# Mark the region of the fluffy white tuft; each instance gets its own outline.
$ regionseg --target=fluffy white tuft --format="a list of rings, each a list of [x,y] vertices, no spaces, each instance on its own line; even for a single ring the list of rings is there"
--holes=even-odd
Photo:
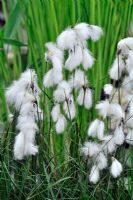
[[[105,155],[103,154],[105,153],[100,152],[96,157],[96,159],[97,167],[101,170],[105,169],[107,166],[107,159]]]
[[[94,63],[94,59],[90,52],[87,48],[84,48],[83,51],[83,68],[86,70],[90,69]]]
[[[54,122],[57,122],[58,119],[60,114],[60,105],[58,104],[56,104],[52,109],[51,113],[52,119]]]
[[[115,179],[116,177],[117,179],[118,175],[119,177],[122,171],[122,166],[120,162],[116,159],[113,157],[112,159],[111,172],[112,175]]]
[[[90,173],[89,177],[89,181],[93,183],[94,184],[95,184],[99,181],[100,177],[100,175],[99,168],[95,165],[94,165],[91,170]]]
[[[56,132],[59,134],[64,132],[66,125],[67,122],[65,117],[63,116],[65,115],[60,114],[56,123]]]
[[[64,111],[69,119],[72,119],[70,120],[74,119],[75,115],[76,115],[76,111],[74,101],[72,94],[69,98],[68,97],[64,103],[63,107]]]
[[[66,100],[65,99],[70,97],[70,95],[72,88],[71,89],[70,85],[67,81],[63,81],[59,83],[57,88],[54,92],[53,97],[54,95],[54,100],[58,102],[62,102]]]
[[[104,90],[105,94],[111,95],[113,88],[112,84],[105,84],[104,86]]]
[[[103,151],[107,154],[110,153],[110,154],[114,152],[116,148],[116,144],[115,144],[113,135],[107,135],[109,136],[105,136],[103,139],[103,142],[102,147]]]
[[[78,45],[77,45],[74,50],[69,51],[69,55],[65,63],[65,68],[69,70],[70,71],[74,70],[74,69],[82,63],[83,57],[82,52],[82,48]]]
[[[57,39],[57,43],[58,47],[64,50],[67,49],[73,49],[74,46],[76,42],[76,34],[74,30],[70,28],[67,29],[60,34]]]
[[[90,109],[92,106],[92,94],[91,89],[87,88],[84,90],[82,87],[79,92],[79,94],[77,100],[77,101],[80,106],[85,105],[83,106],[87,109]]]
[[[114,135],[114,140],[115,144],[120,145],[122,145],[124,143],[125,137],[122,126],[118,126],[115,130]]]
[[[110,111],[110,104],[108,100],[104,100],[106,101],[102,101],[96,105],[96,109],[98,110],[99,115],[103,117],[104,118],[105,118],[109,115]]]
[[[86,85],[87,85],[88,81],[87,82],[87,78],[84,72],[85,71],[83,71],[79,69],[77,69],[74,74],[73,73],[69,81],[69,82],[72,88],[74,88],[78,89]]]

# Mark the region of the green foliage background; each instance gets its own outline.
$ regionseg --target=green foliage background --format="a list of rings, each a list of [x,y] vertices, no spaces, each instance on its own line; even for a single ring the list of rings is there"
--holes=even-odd
[[[80,155],[80,148],[86,137],[86,131],[88,127],[88,122],[94,117],[95,113],[94,108],[89,112],[78,107],[78,116],[76,122],[70,122],[68,128],[63,135],[56,135],[53,123],[51,122],[50,113],[52,102],[52,94],[50,90],[45,91],[51,99],[49,99],[44,92],[41,104],[45,114],[45,120],[40,128],[40,132],[38,137],[39,149],[39,153],[36,157],[28,158],[20,162],[13,160],[12,149],[15,136],[15,123],[10,124],[7,122],[8,114],[8,108],[6,102],[4,93],[5,89],[13,80],[18,78],[21,73],[28,66],[35,68],[38,75],[38,83],[43,90],[42,81],[44,73],[48,70],[49,66],[47,66],[43,58],[45,49],[44,44],[49,41],[55,41],[59,33],[68,26],[72,26],[80,22],[85,22],[98,25],[102,27],[104,31],[104,36],[96,43],[89,41],[89,47],[96,59],[95,65],[88,73],[88,77],[91,85],[95,88],[95,101],[99,100],[99,96],[102,85],[109,81],[108,74],[108,70],[115,56],[117,42],[122,38],[129,36],[128,30],[133,17],[133,0],[9,0],[2,0],[2,8],[6,22],[4,26],[0,30],[0,122],[0,145],[1,149],[0,154],[0,200],[41,199],[79,199],[83,200],[92,199],[118,199],[132,199],[133,171],[128,172],[131,178],[126,189],[123,177],[118,181],[111,180],[109,173],[105,171],[100,182],[95,187],[88,183],[88,171],[84,162]],[[11,44],[14,55],[12,64],[10,64],[7,58],[7,53],[4,49],[4,44]],[[21,50],[22,46],[28,46],[28,54],[22,57]],[[38,63],[38,59],[41,59],[41,64]],[[131,155],[132,164],[133,159]]]

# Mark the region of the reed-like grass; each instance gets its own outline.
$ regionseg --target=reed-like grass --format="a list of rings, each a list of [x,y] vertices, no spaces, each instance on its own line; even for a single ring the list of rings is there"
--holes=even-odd
[[[106,173],[97,185],[93,186],[88,183],[87,170],[86,165],[80,155],[80,147],[85,139],[89,121],[96,115],[94,108],[89,111],[79,109],[76,123],[70,122],[68,128],[63,135],[57,135],[50,117],[50,112],[52,104],[52,94],[50,90],[45,90],[42,97],[41,105],[44,111],[45,119],[41,127],[38,140],[39,148],[39,153],[36,157],[30,157],[20,162],[14,160],[12,151],[15,134],[15,123],[7,123],[8,110],[4,93],[5,89],[13,80],[18,78],[21,73],[29,66],[35,69],[38,75],[39,86],[44,90],[42,83],[42,79],[49,66],[44,62],[44,44],[49,41],[54,41],[59,33],[67,27],[80,22],[85,22],[98,25],[102,27],[104,31],[104,35],[100,41],[93,44],[89,41],[89,47],[96,59],[95,64],[88,74],[90,83],[95,89],[95,97],[94,101],[98,101],[102,85],[109,81],[108,74],[108,70],[115,56],[117,42],[128,35],[129,26],[132,20],[133,14],[133,0],[14,0],[6,1],[2,0],[2,8],[6,21],[5,26],[0,29],[0,148],[0,200],[13,200],[30,199],[34,200],[51,199],[53,200],[58,199],[78,199],[85,200],[90,199],[95,200],[132,199],[133,181],[133,170],[131,170],[131,179],[126,190],[123,179],[118,184],[110,178],[109,173]],[[4,44],[11,44],[14,56],[11,66],[7,58],[7,52],[3,50]],[[28,54],[22,56],[20,48],[27,45],[28,49]],[[76,126],[82,121],[80,129]],[[38,59],[41,59],[41,64],[38,64]],[[133,155],[131,158],[133,164]]]

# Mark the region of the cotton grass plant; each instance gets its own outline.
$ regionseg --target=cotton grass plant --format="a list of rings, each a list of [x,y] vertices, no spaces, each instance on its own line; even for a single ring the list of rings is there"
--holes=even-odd
[[[123,38],[128,37],[128,31],[132,18],[132,1],[127,1],[83,1],[44,1],[36,0],[31,2],[26,0],[22,1],[11,1],[10,4],[2,0],[2,4],[6,23],[0,34],[2,38],[0,52],[1,56],[0,63],[0,131],[1,154],[0,159],[0,196],[3,200],[10,199],[125,199],[130,199],[132,195],[132,142],[131,138],[132,134],[132,108],[126,104],[131,104],[132,86],[126,83],[131,82],[131,72],[125,73],[127,67],[122,59],[123,55],[119,52],[119,59],[118,54],[117,43]],[[23,114],[24,119],[31,119],[30,121],[24,120],[25,126],[18,127],[21,108],[16,109],[16,103],[10,103],[6,97],[7,90],[13,80],[19,81],[30,67],[31,75],[29,77],[29,88],[22,92],[33,97],[33,101],[20,95],[24,101],[22,105],[27,104],[30,109],[26,108]],[[28,143],[28,151],[32,146],[36,152],[29,151],[16,157],[14,153],[15,142],[20,132],[23,132],[22,137],[31,132],[30,138],[25,138]],[[94,37],[89,27],[90,34],[84,35],[78,30],[86,24],[94,24],[94,27],[102,27],[103,33],[97,42],[93,41]],[[117,61],[123,65],[121,76],[120,80],[112,77],[110,81],[111,66],[115,57],[117,58],[115,70],[117,71]],[[34,73],[37,78],[37,82],[39,93],[33,94],[30,88],[31,82]],[[70,47],[70,41],[65,40],[65,45],[60,41],[61,37],[72,36],[73,34],[72,45]],[[85,103],[83,96],[89,90],[86,100],[91,96],[90,101]],[[89,54],[87,62],[83,62],[83,51],[85,56]],[[9,62],[8,55],[9,44],[11,48],[11,55]],[[116,136],[117,146],[112,139],[112,135]],[[26,54],[22,55],[22,48],[26,48]],[[59,93],[64,99],[60,102]],[[127,49],[123,56],[127,58]],[[112,107],[111,113],[106,111]],[[45,81],[50,85],[46,88]],[[88,149],[91,156],[87,157]],[[130,30],[130,36],[132,36],[132,27]],[[106,104],[106,110],[101,107]],[[65,88],[67,95],[63,94]],[[91,133],[88,132],[91,125]],[[87,148],[86,155],[83,154]],[[116,78],[119,73],[115,73]],[[98,109],[94,109],[97,104]],[[117,112],[112,111],[117,108]],[[64,127],[59,125],[64,123]],[[77,35],[75,38],[75,29]],[[36,77],[34,83],[36,86]],[[3,47],[7,44],[6,49]],[[99,148],[101,150],[98,155]],[[27,132],[24,127],[29,131]]]

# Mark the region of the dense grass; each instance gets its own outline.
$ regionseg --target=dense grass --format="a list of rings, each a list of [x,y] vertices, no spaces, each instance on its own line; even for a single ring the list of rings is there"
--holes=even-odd
[[[78,107],[78,114],[77,121],[70,122],[69,127],[63,135],[56,135],[54,127],[50,117],[50,112],[52,104],[51,93],[50,89],[45,91],[51,99],[49,99],[45,93],[42,96],[41,105],[44,111],[46,117],[40,128],[40,132],[38,137],[39,153],[36,157],[30,157],[20,162],[13,160],[13,156],[12,151],[14,139],[16,134],[15,123],[10,124],[7,120],[8,112],[4,93],[5,89],[13,80],[18,78],[21,72],[25,70],[27,66],[34,68],[38,75],[39,86],[43,89],[42,82],[43,74],[49,69],[44,60],[44,43],[50,41],[54,41],[59,33],[65,28],[79,22],[85,22],[98,25],[102,27],[104,31],[104,36],[99,42],[94,43],[89,42],[89,46],[96,60],[95,64],[88,74],[90,83],[95,89],[95,102],[99,99],[100,90],[103,84],[109,81],[107,72],[114,58],[116,49],[116,45],[119,39],[128,36],[128,29],[133,16],[133,4],[132,0],[14,0],[6,1],[2,0],[2,5],[6,23],[4,27],[0,30],[0,110],[0,145],[1,149],[0,164],[0,200],[41,199],[80,199],[84,200],[91,199],[103,199],[108,200],[117,199],[132,199],[133,181],[133,171],[131,171],[131,179],[127,188],[125,188],[123,179],[122,177],[118,183],[109,177],[109,172],[104,171],[103,178],[95,187],[88,183],[86,163],[84,163],[80,155],[80,148],[86,137],[86,131],[88,127],[88,123],[95,115],[94,108],[90,111],[82,110]],[[7,58],[7,52],[3,49],[4,43],[11,44],[14,55],[12,64],[10,64]],[[28,51],[26,55],[22,56],[20,47],[27,43]],[[38,59],[41,59],[41,64],[38,63]],[[81,127],[79,126],[82,119]]]

